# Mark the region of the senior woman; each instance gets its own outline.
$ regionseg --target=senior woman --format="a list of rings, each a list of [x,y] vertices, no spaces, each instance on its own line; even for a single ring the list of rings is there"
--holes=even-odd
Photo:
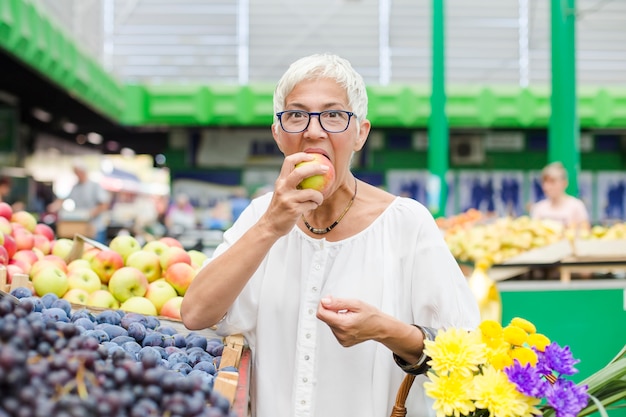
[[[192,330],[216,325],[220,334],[243,333],[254,356],[251,389],[252,412],[255,417],[341,416],[380,417],[388,416],[405,373],[425,373],[424,338],[433,338],[437,329],[451,326],[473,328],[479,323],[478,307],[464,277],[448,249],[429,211],[417,201],[397,196],[357,179],[350,170],[352,156],[363,148],[371,128],[367,115],[368,99],[364,81],[347,60],[331,54],[317,54],[294,61],[280,80],[274,94],[275,121],[272,126],[273,137],[285,157],[273,191],[253,200],[232,227],[224,235],[224,239],[194,279],[182,302],[183,323]],[[297,164],[314,159],[311,153],[323,154],[334,167],[334,179],[323,192],[298,186],[303,179],[329,171],[325,163]],[[420,384],[416,382],[406,403],[411,417],[429,415]]]

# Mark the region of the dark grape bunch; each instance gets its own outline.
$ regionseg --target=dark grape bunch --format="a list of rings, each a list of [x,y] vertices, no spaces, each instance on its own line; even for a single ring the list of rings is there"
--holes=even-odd
[[[95,314],[85,309],[73,312],[66,301],[50,294],[41,298],[17,291],[18,305],[8,299],[0,299],[0,417],[96,417],[100,416],[123,417],[178,416],[219,417],[232,416],[229,401],[212,389],[223,347],[221,339],[208,339],[194,332],[184,335],[170,327],[162,325],[156,317],[110,310]]]

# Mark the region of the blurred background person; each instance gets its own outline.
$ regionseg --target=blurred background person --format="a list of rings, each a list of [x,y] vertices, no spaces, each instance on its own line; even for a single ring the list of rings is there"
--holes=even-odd
[[[561,162],[553,162],[544,167],[541,174],[541,187],[545,197],[531,206],[530,212],[531,218],[542,219],[550,219],[562,223],[565,227],[579,230],[589,228],[589,215],[586,207],[583,201],[566,193],[566,189],[568,185],[568,174]]]
[[[173,202],[169,207],[165,215],[165,225],[167,229],[167,234],[173,236],[177,236],[183,233],[187,230],[195,229],[196,225],[196,215],[195,210],[189,199],[188,195],[184,193],[178,193],[175,197]]]
[[[80,213],[85,216],[87,221],[91,224],[93,232],[93,239],[102,243],[106,243],[107,237],[106,229],[107,225],[105,214],[109,210],[110,196],[108,192],[98,183],[89,179],[89,173],[86,165],[81,160],[75,160],[72,165],[73,171],[77,179],[77,181],[66,198],[58,198],[48,206],[48,211],[54,213],[59,213],[60,218],[63,211]]]

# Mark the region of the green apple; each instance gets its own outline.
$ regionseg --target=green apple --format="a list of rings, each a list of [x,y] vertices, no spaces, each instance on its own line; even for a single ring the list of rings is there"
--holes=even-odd
[[[144,297],[151,301],[157,309],[157,314],[159,314],[163,305],[170,299],[178,296],[176,291],[165,279],[161,278],[149,284],[147,291]]]
[[[151,315],[156,316],[157,312],[156,308],[151,301],[144,297],[138,296],[133,296],[125,301],[120,305],[120,309],[129,312],[133,312],[145,315]]]
[[[115,271],[112,275],[108,283],[109,292],[120,302],[122,303],[134,296],[144,296],[147,291],[149,283],[143,272],[134,267],[125,266]]]
[[[114,251],[118,252],[122,257],[126,263],[128,256],[135,252],[140,250],[141,246],[136,238],[130,235],[119,235],[114,237],[109,244],[109,248]]]
[[[75,242],[71,239],[65,238],[59,238],[54,241],[50,253],[58,256],[63,259],[67,259]]]
[[[69,288],[72,289],[78,288],[79,289],[85,290],[88,294],[100,289],[101,289],[101,282],[99,277],[96,272],[88,267],[84,267],[80,268],[76,267],[67,273],[68,279]]]
[[[195,279],[196,271],[189,263],[179,262],[168,267],[164,274],[164,279],[176,290],[177,294],[183,296],[186,292],[194,277]]]
[[[54,267],[58,267],[60,269],[64,272],[66,272],[66,271],[54,262],[50,260],[40,259],[42,260],[38,260],[34,263],[32,265],[28,272],[31,278],[35,276],[37,274],[42,270],[46,268]]]
[[[90,264],[88,260],[80,258],[76,259],[74,259],[74,260],[67,264],[67,273],[69,274],[72,270],[82,268],[90,268]]]
[[[47,255],[43,255],[40,259],[41,262],[41,260],[50,261],[54,263],[65,272],[67,273],[67,265],[66,261],[62,258],[56,255],[50,254]]]
[[[296,164],[296,168],[297,168],[313,164],[321,164],[329,167],[329,170],[324,174],[313,175],[304,179],[298,184],[298,188],[303,189],[314,189],[324,193],[329,188],[333,181],[335,176],[335,172],[334,167],[328,158],[323,155],[315,153],[310,153],[315,158],[310,161],[304,161]]]
[[[86,305],[89,297],[89,293],[83,289],[79,288],[74,288],[68,290],[63,296],[62,298],[70,302],[76,304]]]
[[[161,309],[160,314],[161,316],[169,318],[181,320],[181,313],[180,313],[183,297],[181,296],[177,296],[172,298],[165,302]]]
[[[170,246],[169,246],[164,242],[157,240],[152,240],[154,241],[147,242],[142,248],[143,250],[147,250],[155,253],[160,257],[166,252],[169,250]]]
[[[126,266],[135,267],[144,273],[149,282],[153,282],[162,277],[162,270],[159,255],[151,251],[142,249],[129,255],[129,256],[126,260]]]
[[[68,278],[65,272],[55,265],[50,264],[49,267],[43,268],[36,274],[31,277],[35,292],[38,296],[42,296],[48,293],[53,293],[62,298],[69,288]]]
[[[118,309],[120,305],[113,295],[106,289],[99,289],[89,294],[87,302],[87,306],[95,307],[111,309]]]
[[[115,272],[124,266],[124,261],[121,254],[110,249],[102,250],[97,252],[90,262],[91,269],[97,273],[102,283],[107,284],[114,272]]]
[[[187,251],[191,258],[191,265],[195,267],[197,269],[203,266],[203,265],[205,261],[208,257],[204,252],[194,249]]]

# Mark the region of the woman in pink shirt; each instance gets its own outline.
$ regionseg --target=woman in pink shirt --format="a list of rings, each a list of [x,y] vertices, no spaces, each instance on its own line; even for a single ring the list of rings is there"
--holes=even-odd
[[[530,212],[531,218],[542,219],[549,219],[558,221],[562,223],[567,227],[585,228],[589,228],[589,216],[586,208],[583,202],[578,198],[568,195],[565,191],[568,184],[567,172],[561,162],[554,162],[547,165],[542,171],[542,188],[545,198],[532,206]]]

